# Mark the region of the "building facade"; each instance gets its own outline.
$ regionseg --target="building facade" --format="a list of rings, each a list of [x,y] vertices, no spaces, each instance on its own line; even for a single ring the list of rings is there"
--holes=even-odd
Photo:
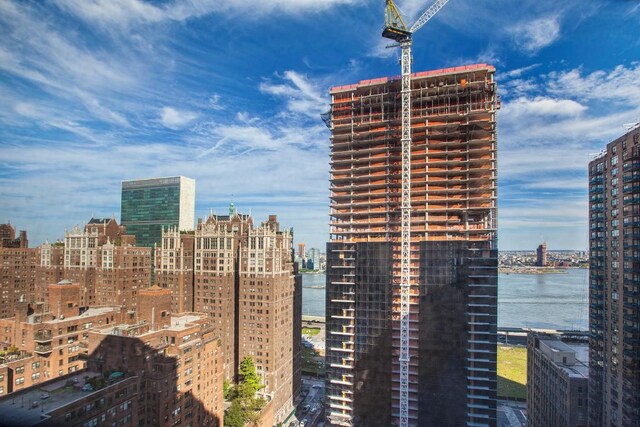
[[[309,250],[309,261],[311,262],[311,266],[307,265],[307,269],[308,268],[315,270],[321,270],[321,260],[320,258],[321,254],[320,249],[316,248],[312,248],[310,249]]]
[[[37,251],[31,248],[15,247],[0,247],[0,318],[12,317],[15,313],[18,302],[23,301],[32,301],[35,295],[36,269]]]
[[[193,233],[182,233],[176,228],[170,227],[163,230],[161,244],[156,246],[154,259],[155,263],[155,283],[162,288],[170,289],[172,293],[172,311],[176,313],[194,310],[194,245],[195,239]]]
[[[589,194],[590,270],[589,307],[590,341],[589,403],[590,425],[607,426],[634,426],[640,423],[640,262],[638,256],[640,241],[640,128],[636,128],[606,145],[606,149],[589,163]]]
[[[194,265],[194,305],[196,311],[211,315],[214,328],[222,337],[225,377],[233,381],[236,377],[239,362],[248,355],[253,359],[264,386],[261,391],[270,402],[275,423],[282,422],[293,410],[293,400],[300,385],[300,341],[301,307],[301,284],[293,265],[293,237],[290,230],[281,230],[275,215],[256,227],[251,216],[238,214],[232,206],[228,215],[221,216],[211,215],[204,221],[199,221],[195,234]]]
[[[588,427],[588,344],[563,342],[559,337],[550,336],[534,333],[529,333],[527,339],[527,419],[529,427]]]
[[[156,426],[160,425],[183,426],[222,426],[224,410],[221,340],[211,331],[208,315],[193,313],[170,314],[171,292],[154,286],[140,294],[141,312],[119,323],[95,322],[92,326],[83,330],[85,346],[80,358],[85,368],[55,377],[42,377],[37,382],[12,390],[9,396],[0,395],[0,414],[2,425],[13,426],[37,425],[42,426]],[[31,372],[31,366],[43,362],[24,358],[11,362],[19,367],[13,369],[11,378],[15,380]]]
[[[181,231],[194,230],[195,204],[195,180],[180,176],[172,177],[147,179],[123,181],[121,199],[121,223],[127,227],[128,232],[136,236],[137,246],[150,247],[160,244],[161,240],[163,227],[176,227]]]
[[[31,310],[26,302],[20,303],[12,317],[0,320],[0,340],[6,352],[0,364],[0,388],[2,392],[0,396],[30,387],[51,379],[64,376],[85,368],[85,362],[80,355],[86,354],[89,340],[88,335],[89,329],[103,325],[116,324],[126,319],[127,314],[119,307],[99,307],[81,311],[79,304],[80,285],[66,280],[48,286],[49,303],[44,306],[38,304],[38,308],[48,307],[46,311]]]
[[[83,229],[77,226],[65,233],[64,248],[64,278],[81,284],[80,305],[86,307],[104,305],[121,305],[135,310],[137,291],[147,287],[151,284],[151,248],[136,246],[136,237],[127,233],[126,228],[112,219],[96,219],[92,218]]]
[[[409,424],[413,426],[496,426],[496,405],[497,250],[496,245],[496,111],[499,107],[493,68],[484,64],[418,73],[412,76],[411,214],[409,344]],[[331,89],[331,239],[327,246],[326,355],[326,381],[327,423],[333,426],[393,425],[399,421],[400,401],[400,232],[401,214],[400,79],[381,78]]]
[[[27,234],[25,230],[21,230],[17,239],[16,237],[15,230],[13,226],[9,223],[5,224],[0,224],[0,248],[28,248],[28,243]]]
[[[539,245],[536,251],[536,266],[540,267],[544,267],[548,266],[547,253],[547,247],[546,242],[543,242],[543,243]]]

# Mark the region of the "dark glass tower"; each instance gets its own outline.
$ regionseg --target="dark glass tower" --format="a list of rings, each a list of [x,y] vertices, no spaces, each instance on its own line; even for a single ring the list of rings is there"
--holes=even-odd
[[[484,64],[418,73],[412,76],[411,209],[409,335],[409,426],[496,426],[497,251],[496,246],[496,111],[498,107],[493,67]],[[401,171],[400,120],[400,81],[383,78],[332,88],[331,139],[331,240],[327,246],[326,379],[327,423],[333,426],[390,426],[398,424],[400,409],[400,360],[401,318],[400,279]]]
[[[605,150],[589,164],[590,262],[590,301],[589,310],[590,332],[589,389],[589,426],[640,426],[640,128],[636,128],[608,144]]]

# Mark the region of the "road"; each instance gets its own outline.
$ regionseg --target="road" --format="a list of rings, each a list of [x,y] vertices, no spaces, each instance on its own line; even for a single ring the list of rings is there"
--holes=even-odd
[[[324,409],[323,405],[324,399],[324,381],[321,379],[311,377],[303,376],[303,389],[302,394],[306,394],[305,398],[298,406],[296,410],[296,416],[300,423],[299,425],[304,425],[304,427],[322,427],[324,424]],[[297,425],[294,421],[293,426]]]

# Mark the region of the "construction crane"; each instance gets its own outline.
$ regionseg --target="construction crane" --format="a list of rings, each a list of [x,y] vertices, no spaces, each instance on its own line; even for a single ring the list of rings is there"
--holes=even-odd
[[[411,87],[412,35],[429,21],[450,0],[438,0],[421,15],[411,27],[407,28],[401,15],[392,0],[386,0],[385,15],[385,26],[381,36],[397,42],[401,49],[401,203],[401,261],[400,288],[401,294],[400,323],[401,327],[400,336],[400,353],[399,357],[400,371],[400,427],[408,427],[409,405],[409,363],[410,359],[409,340],[410,293],[411,281],[410,273],[411,219]]]

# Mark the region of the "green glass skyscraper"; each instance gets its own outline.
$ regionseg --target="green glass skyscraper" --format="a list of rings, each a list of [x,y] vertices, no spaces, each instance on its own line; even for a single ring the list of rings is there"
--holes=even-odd
[[[162,229],[172,226],[184,231],[194,229],[195,206],[195,180],[181,176],[177,177],[170,177],[122,181],[121,208],[121,224],[126,226],[127,232],[136,236],[136,245],[141,246],[153,247],[154,243],[161,243]]]

